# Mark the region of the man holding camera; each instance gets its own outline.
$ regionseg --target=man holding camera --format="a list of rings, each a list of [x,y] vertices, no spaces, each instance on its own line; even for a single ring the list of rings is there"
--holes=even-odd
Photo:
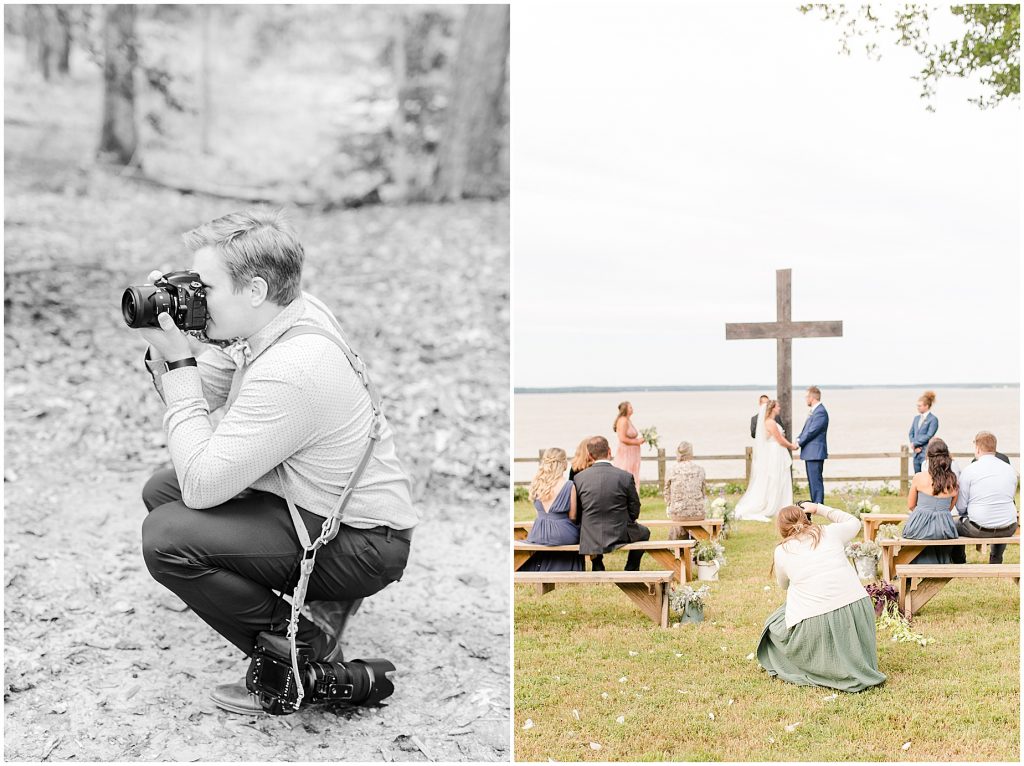
[[[144,559],[153,577],[180,597],[201,618],[247,655],[252,654],[260,632],[284,635],[292,609],[276,592],[290,593],[298,581],[305,534],[316,541],[327,518],[340,511],[338,534],[317,552],[307,591],[308,599],[335,602],[361,599],[400,579],[408,559],[412,528],[420,519],[412,503],[409,482],[396,455],[393,433],[377,407],[375,392],[360,361],[346,345],[336,320],[324,305],[299,289],[304,253],[295,233],[279,213],[248,211],[223,216],[184,235],[193,259],[196,292],[178,291],[178,300],[200,316],[205,301],[205,334],[211,341],[233,341],[223,347],[207,345],[195,356],[196,342],[180,330],[168,310],[156,309],[159,328],[139,330],[151,346],[145,361],[167,409],[163,419],[174,469],[156,472],[142,491],[148,514],[142,529]],[[297,636],[314,662],[342,663],[340,634],[333,636],[302,616]],[[261,712],[259,700],[241,683],[217,687],[211,697],[224,709],[244,713]],[[222,420],[215,427],[210,411],[226,407]],[[354,484],[345,500],[342,491]]]

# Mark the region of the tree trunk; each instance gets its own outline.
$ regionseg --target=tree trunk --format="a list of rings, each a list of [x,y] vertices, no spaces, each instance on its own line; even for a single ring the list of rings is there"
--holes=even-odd
[[[52,69],[51,64],[54,54],[53,44],[56,21],[56,14],[55,7],[51,5],[27,5],[25,11],[25,26],[28,60],[31,66],[41,73],[45,81],[51,80]]]
[[[211,15],[212,10],[209,5],[199,7],[201,52],[200,61],[200,150],[203,155],[209,155],[210,153],[211,91],[210,43]]]
[[[467,197],[497,197],[507,195],[509,188],[509,177],[507,143],[507,73],[510,33],[509,5],[469,5],[463,21],[434,188],[434,198],[440,200],[456,200]]]
[[[136,54],[134,32],[136,9],[135,5],[106,5],[104,9],[103,36],[104,44],[104,87],[103,118],[99,151],[100,158],[115,164],[141,166],[138,154],[135,109],[134,75],[136,64]]]
[[[56,16],[59,26],[59,44],[56,64],[58,73],[64,75],[70,75],[70,55],[73,37],[72,32],[72,10],[70,5],[59,5],[56,9]]]

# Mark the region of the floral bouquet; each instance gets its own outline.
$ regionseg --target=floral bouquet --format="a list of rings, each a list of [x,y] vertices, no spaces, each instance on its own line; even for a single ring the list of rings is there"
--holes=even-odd
[[[653,426],[641,430],[641,435],[645,442],[652,450],[656,450],[659,445],[659,438],[657,428]]]
[[[724,494],[724,490],[719,490],[719,496],[708,503],[707,518],[721,518],[723,522],[722,528],[720,534],[720,538],[726,538],[729,534],[731,522],[734,520],[734,505],[725,498]]]
[[[876,562],[881,558],[882,552],[881,548],[874,541],[855,541],[848,544],[845,549],[845,553],[848,558],[855,559],[870,559]]]
[[[879,526],[876,535],[876,539],[885,540],[892,540],[899,539],[901,535],[900,529],[897,524],[883,524]]]
[[[880,513],[880,506],[872,502],[873,498],[862,498],[855,507],[857,512],[858,519],[862,513]]]
[[[934,639],[915,632],[911,629],[909,621],[900,613],[896,603],[886,602],[882,612],[877,618],[876,623],[879,628],[891,630],[891,642],[914,643],[924,646],[934,642]]]
[[[892,583],[883,580],[877,583],[871,583],[865,586],[866,591],[872,600],[876,617],[881,617],[889,604],[895,604],[898,608],[898,593]]]
[[[706,598],[710,591],[710,587],[705,585],[695,590],[690,585],[683,585],[676,588],[671,589],[669,595],[669,604],[670,608],[675,614],[682,615],[686,612],[688,607],[691,609],[703,610]]]
[[[723,566],[726,564],[725,550],[721,544],[713,540],[700,540],[694,548],[694,559],[698,562],[708,562],[716,560]]]

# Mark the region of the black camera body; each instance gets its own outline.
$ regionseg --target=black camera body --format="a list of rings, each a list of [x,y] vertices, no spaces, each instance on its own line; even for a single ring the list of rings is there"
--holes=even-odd
[[[256,694],[264,711],[272,715],[288,714],[297,711],[297,686],[301,684],[303,691],[303,704],[338,702],[364,706],[375,705],[394,692],[393,684],[386,674],[396,669],[390,661],[383,659],[354,660],[349,662],[314,662],[312,649],[303,642],[296,642],[299,676],[297,680],[292,666],[289,642],[285,636],[262,631],[258,636],[246,678],[246,686],[249,692]]]
[[[151,285],[129,286],[122,295],[122,314],[127,325],[132,328],[159,327],[158,317],[160,313],[169,313],[176,326],[183,331],[196,331],[205,329],[207,321],[206,291],[198,273],[194,271],[176,271],[164,274]]]

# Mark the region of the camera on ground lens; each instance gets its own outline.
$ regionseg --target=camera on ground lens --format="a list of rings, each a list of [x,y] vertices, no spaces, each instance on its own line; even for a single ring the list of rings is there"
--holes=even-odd
[[[159,327],[158,317],[160,313],[169,313],[176,326],[183,331],[203,330],[207,321],[207,309],[205,288],[196,271],[175,271],[163,275],[152,284],[130,286],[123,292],[121,305],[123,317],[127,325],[132,328]]]
[[[247,691],[257,695],[265,712],[274,715],[288,714],[297,711],[297,685],[301,684],[303,691],[303,704],[335,702],[367,706],[377,704],[394,692],[393,684],[386,674],[395,670],[395,666],[386,659],[359,659],[347,662],[319,662],[312,659],[313,652],[310,646],[302,642],[296,644],[299,676],[296,680],[292,665],[289,642],[285,636],[262,631],[258,636],[246,678]]]

